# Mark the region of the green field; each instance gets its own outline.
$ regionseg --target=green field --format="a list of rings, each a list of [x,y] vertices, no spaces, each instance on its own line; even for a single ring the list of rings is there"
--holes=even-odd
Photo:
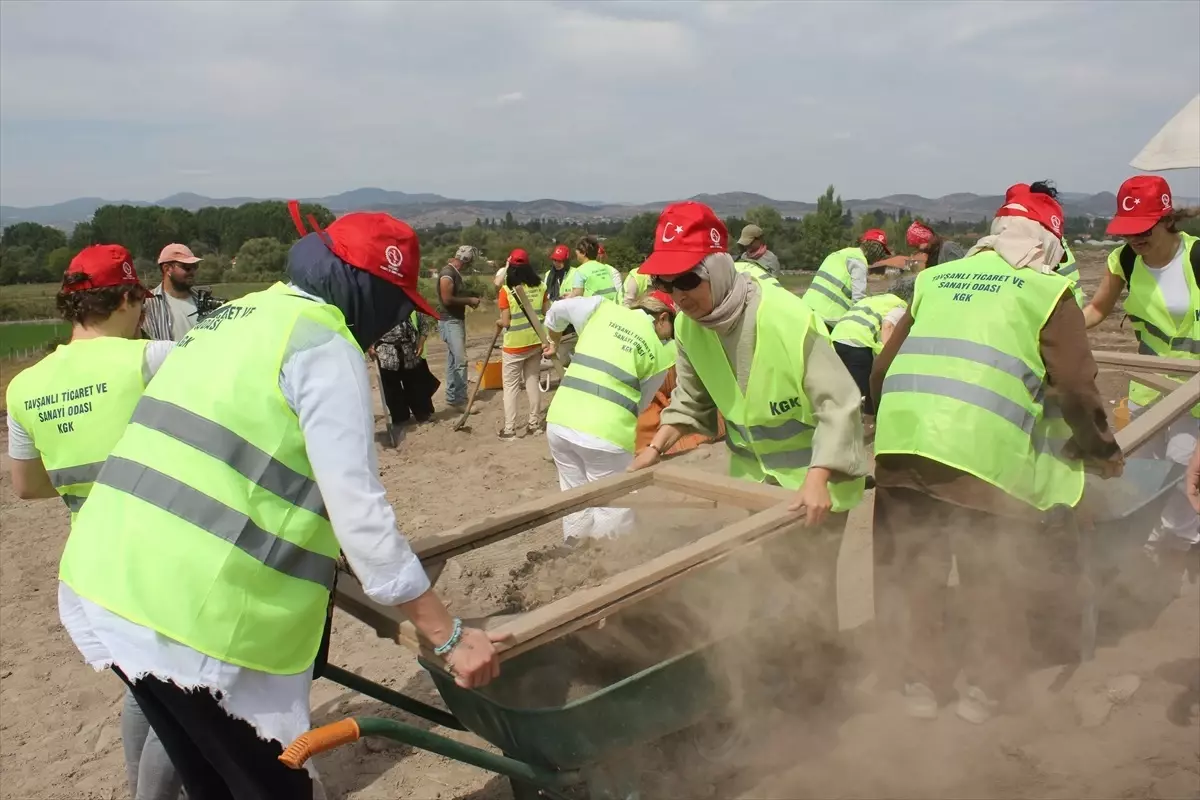
[[[64,339],[70,334],[70,326],[61,322],[30,322],[22,323],[0,324],[0,358],[9,358],[21,355],[30,350],[42,349],[57,339]]]
[[[55,305],[55,297],[61,285],[55,283],[42,284],[17,284],[0,287],[0,321],[39,320],[53,319],[59,317]],[[251,292],[261,290],[271,284],[265,283],[222,283],[212,285],[214,296],[228,300],[237,298]]]

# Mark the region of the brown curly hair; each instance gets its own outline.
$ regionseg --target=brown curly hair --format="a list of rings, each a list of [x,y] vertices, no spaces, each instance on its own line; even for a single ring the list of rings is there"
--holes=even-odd
[[[579,252],[583,252],[589,260],[595,260],[598,256],[600,245],[597,238],[591,235],[587,235],[579,239],[575,249]]]
[[[74,324],[87,325],[106,320],[118,309],[126,297],[131,302],[145,299],[146,293],[143,287],[134,284],[74,291],[67,291],[71,285],[90,280],[86,273],[69,273],[64,277],[63,288],[56,296],[56,307],[63,319]]]

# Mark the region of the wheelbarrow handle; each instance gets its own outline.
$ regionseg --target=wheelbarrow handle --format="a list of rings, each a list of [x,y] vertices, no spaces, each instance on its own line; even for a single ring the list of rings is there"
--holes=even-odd
[[[288,746],[279,757],[279,760],[292,769],[301,769],[311,757],[340,746],[358,741],[361,735],[359,726],[355,718],[348,718],[313,729],[301,735]]]

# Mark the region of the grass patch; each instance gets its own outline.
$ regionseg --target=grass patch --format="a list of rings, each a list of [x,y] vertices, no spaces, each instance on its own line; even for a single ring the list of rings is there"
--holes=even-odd
[[[70,325],[64,322],[31,322],[0,325],[0,359],[23,355],[28,351],[43,349],[56,340],[68,338],[70,331]]]

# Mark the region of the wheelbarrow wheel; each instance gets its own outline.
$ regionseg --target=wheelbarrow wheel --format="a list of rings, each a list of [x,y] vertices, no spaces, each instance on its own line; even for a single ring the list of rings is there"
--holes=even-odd
[[[543,800],[543,796],[537,787],[524,781],[514,778],[510,778],[509,781],[513,800]]]

